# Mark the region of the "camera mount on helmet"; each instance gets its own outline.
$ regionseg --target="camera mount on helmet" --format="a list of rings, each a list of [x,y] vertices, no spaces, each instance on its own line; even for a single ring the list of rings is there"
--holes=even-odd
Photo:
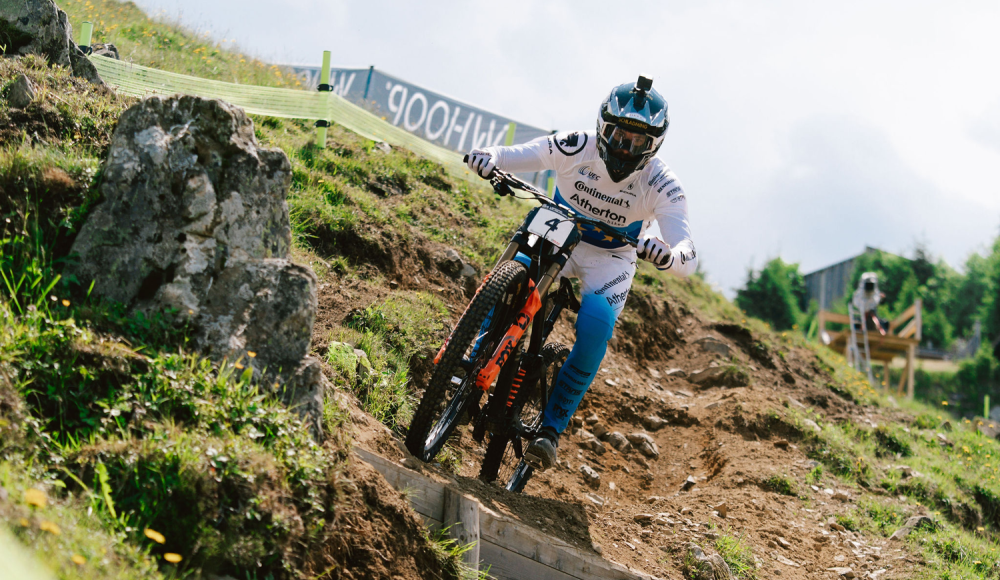
[[[610,176],[614,182],[620,182],[636,171],[642,169],[655,154],[660,146],[669,123],[666,102],[658,92],[652,89],[653,79],[640,74],[635,83],[625,83],[614,88],[602,104],[597,121],[597,145],[599,153],[607,168]]]

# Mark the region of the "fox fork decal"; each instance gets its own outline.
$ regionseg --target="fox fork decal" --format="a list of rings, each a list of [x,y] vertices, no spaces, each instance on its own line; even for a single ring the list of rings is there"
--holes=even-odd
[[[482,368],[477,376],[476,385],[485,392],[493,382],[508,359],[535,315],[541,307],[542,301],[533,281],[529,280],[529,294],[527,302],[517,315],[514,323],[507,332],[489,363]]]

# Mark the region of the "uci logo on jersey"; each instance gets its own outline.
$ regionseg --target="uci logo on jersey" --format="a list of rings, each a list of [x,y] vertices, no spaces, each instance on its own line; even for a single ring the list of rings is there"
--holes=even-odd
[[[600,180],[601,176],[595,173],[591,170],[591,166],[587,165],[582,167],[578,170],[578,173],[588,179],[596,181]]]
[[[573,156],[583,150],[587,143],[588,137],[586,133],[578,132],[557,134],[554,138],[555,145],[560,152],[567,156]]]

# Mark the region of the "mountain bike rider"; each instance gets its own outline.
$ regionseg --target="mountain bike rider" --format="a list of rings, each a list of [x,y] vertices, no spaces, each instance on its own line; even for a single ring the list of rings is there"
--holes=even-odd
[[[583,242],[576,247],[560,276],[579,279],[582,287],[581,305],[576,324],[577,339],[562,368],[544,412],[541,433],[525,450],[525,459],[536,468],[546,469],[555,464],[559,436],[566,427],[600,367],[617,319],[622,311],[634,276],[637,256],[653,263],[659,269],[684,278],[696,270],[697,259],[688,224],[685,192],[675,174],[656,156],[669,124],[666,100],[652,88],[652,79],[640,76],[636,82],[617,85],[600,106],[596,132],[571,132],[542,137],[520,145],[472,150],[467,165],[486,179],[495,167],[515,174],[551,170],[555,173],[555,201],[641,240],[637,250],[591,227],[583,232]],[[653,218],[658,222],[661,237],[648,236],[645,231]]]

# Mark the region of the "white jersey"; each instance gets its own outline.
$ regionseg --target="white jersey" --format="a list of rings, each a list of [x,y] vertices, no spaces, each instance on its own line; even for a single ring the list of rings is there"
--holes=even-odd
[[[496,166],[504,171],[522,173],[550,170],[556,173],[554,198],[557,202],[601,221],[619,231],[641,239],[651,220],[657,220],[663,241],[670,245],[672,258],[662,269],[684,277],[694,272],[697,266],[697,258],[688,223],[685,192],[674,173],[658,158],[651,159],[644,168],[618,183],[612,181],[597,150],[595,131],[562,133],[538,138],[523,144],[506,147],[488,148],[496,160]],[[625,245],[597,230],[584,231],[584,242],[614,251]]]

